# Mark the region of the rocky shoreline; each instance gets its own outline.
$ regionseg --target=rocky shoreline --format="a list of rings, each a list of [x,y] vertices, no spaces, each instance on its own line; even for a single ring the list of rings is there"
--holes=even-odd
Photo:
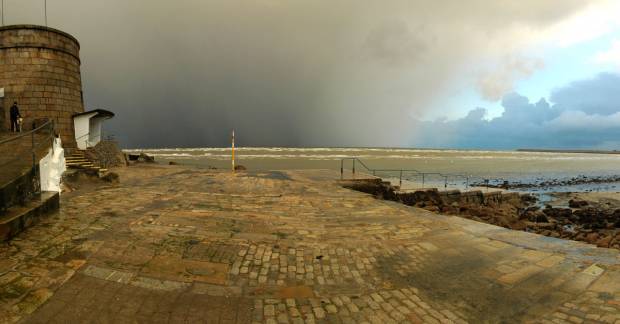
[[[562,180],[560,179],[549,179],[539,178],[529,182],[515,181],[504,181],[501,183],[473,182],[470,186],[477,187],[482,187],[499,189],[510,190],[541,189],[548,189],[558,187],[584,185],[593,184],[591,185],[601,184],[620,183],[620,176],[603,176],[591,177],[583,175]]]
[[[492,192],[472,191],[461,192],[457,190],[447,191],[439,191],[435,189],[428,189],[409,192],[400,192],[388,182],[373,179],[366,180],[343,181],[342,185],[347,188],[368,193],[380,199],[396,201],[412,206],[447,215],[453,215],[507,228],[535,233],[551,237],[581,241],[601,247],[620,249],[620,201],[616,204],[592,202],[576,197],[569,198],[567,207],[539,206],[537,198],[529,194],[496,191]]]

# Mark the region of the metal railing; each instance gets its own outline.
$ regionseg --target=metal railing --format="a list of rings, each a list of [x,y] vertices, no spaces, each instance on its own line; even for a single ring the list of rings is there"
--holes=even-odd
[[[115,135],[106,132],[102,129],[99,135],[99,139],[96,143],[91,141],[90,138],[91,134],[89,133],[83,135],[77,138],[76,139],[76,143],[84,142],[86,148],[89,148],[94,146],[100,142],[103,141],[114,141],[115,139]],[[97,137],[96,134],[95,137]]]
[[[88,133],[76,138],[76,143],[84,142],[86,148],[91,147],[90,137],[90,133]]]
[[[451,181],[461,181],[465,189],[469,189],[473,180],[478,180],[477,185],[484,184],[488,191],[491,181],[491,179],[462,174],[434,172],[426,172],[413,169],[376,169],[368,167],[363,161],[356,157],[349,157],[340,159],[340,164],[341,181],[344,179],[345,167],[345,161],[351,161],[352,168],[351,169],[353,177],[356,173],[356,166],[361,166],[362,169],[376,177],[385,178],[399,178],[399,190],[406,190],[402,188],[403,180],[407,181],[414,177],[420,180],[423,189],[432,177],[442,179],[438,182],[434,182],[443,184],[445,190],[447,189]],[[493,179],[495,182],[504,181],[504,179]],[[387,175],[392,175],[388,177],[380,175]]]
[[[7,181],[12,179],[17,176],[27,168],[30,167],[37,173],[36,166],[39,160],[46,154],[43,147],[52,147],[55,136],[55,128],[54,121],[46,119],[41,121],[41,123],[38,127],[33,121],[32,130],[19,133],[9,133],[10,137],[4,139],[0,139],[0,185]]]

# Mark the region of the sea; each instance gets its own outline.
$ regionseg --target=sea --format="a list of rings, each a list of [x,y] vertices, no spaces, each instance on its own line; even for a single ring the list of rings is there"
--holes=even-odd
[[[620,154],[580,153],[536,152],[478,150],[383,148],[292,148],[270,147],[237,147],[235,151],[236,164],[255,171],[280,170],[325,169],[337,171],[343,170],[342,177],[352,177],[354,164],[357,177],[366,174],[373,174],[400,185],[404,189],[435,187],[447,189],[467,189],[474,186],[479,187],[489,184],[500,184],[506,181],[535,184],[553,180],[565,182],[578,177],[610,179],[620,177]],[[130,149],[124,151],[131,154],[145,153],[156,158],[157,162],[167,164],[171,161],[186,165],[227,169],[231,168],[231,148],[168,148],[166,149]],[[620,191],[620,184],[616,181],[595,181],[577,185],[537,186],[515,190],[526,191]]]

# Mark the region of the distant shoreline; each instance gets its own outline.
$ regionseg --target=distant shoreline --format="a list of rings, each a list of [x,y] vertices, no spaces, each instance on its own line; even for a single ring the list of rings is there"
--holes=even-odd
[[[394,150],[417,151],[442,151],[447,152],[452,151],[475,152],[521,152],[544,153],[573,153],[596,154],[620,154],[620,150],[590,150],[568,149],[534,149],[530,148],[510,149],[495,149],[473,148],[448,148],[406,147],[316,147],[312,146],[304,147],[286,147],[276,146],[272,147],[250,146],[238,146],[236,150],[301,150],[342,150],[346,151],[351,150]],[[182,151],[219,150],[230,150],[230,146],[226,147],[167,147],[159,148],[155,147],[145,148],[122,148],[123,151],[132,153],[139,152],[174,151]]]
[[[607,150],[584,150],[556,149],[518,149],[515,151],[519,152],[523,152],[546,153],[574,153],[597,154],[620,154],[620,151],[615,150],[611,151]]]

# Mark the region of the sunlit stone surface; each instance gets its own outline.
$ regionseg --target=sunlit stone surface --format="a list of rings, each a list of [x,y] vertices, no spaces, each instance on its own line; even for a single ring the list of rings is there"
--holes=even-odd
[[[620,257],[618,251],[594,248],[588,245],[509,230],[454,217],[444,217],[342,188],[333,180],[339,175],[326,171],[297,171],[231,174],[222,171],[158,165],[120,169],[121,184],[87,188],[63,195],[60,213],[31,228],[0,249],[0,318],[3,322],[52,323],[249,323],[253,322],[280,323],[387,323],[398,322],[459,323],[545,321],[578,323],[588,319],[617,324],[620,319]]]

